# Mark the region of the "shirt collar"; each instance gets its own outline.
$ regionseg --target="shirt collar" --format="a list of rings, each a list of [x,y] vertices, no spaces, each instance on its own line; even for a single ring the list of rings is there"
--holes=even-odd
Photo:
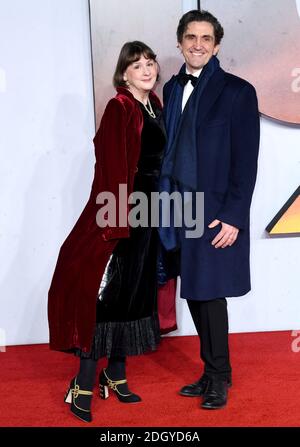
[[[187,74],[191,74],[196,77],[199,77],[200,74],[203,68],[202,68],[198,70],[193,73],[190,73],[186,67],[186,72]]]

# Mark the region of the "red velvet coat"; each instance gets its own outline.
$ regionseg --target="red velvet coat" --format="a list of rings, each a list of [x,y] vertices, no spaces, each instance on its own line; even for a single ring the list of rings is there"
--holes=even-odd
[[[124,88],[117,88],[118,94],[108,102],[98,131],[94,139],[96,161],[95,166],[94,178],[89,199],[83,211],[71,232],[61,247],[49,292],[48,301],[48,314],[50,334],[50,349],[67,350],[77,347],[86,352],[90,351],[96,322],[96,303],[98,290],[107,262],[119,239],[129,236],[129,227],[111,227],[101,228],[97,225],[96,215],[101,206],[96,204],[96,196],[103,191],[109,191],[115,195],[117,205],[119,184],[127,184],[128,195],[132,192],[134,179],[140,154],[141,138],[141,133],[143,125],[143,116],[139,106],[130,92]],[[159,290],[159,307],[161,330],[165,332],[176,327],[174,299],[175,291],[174,281],[170,281],[168,285]],[[158,97],[151,92],[151,100],[161,107]]]

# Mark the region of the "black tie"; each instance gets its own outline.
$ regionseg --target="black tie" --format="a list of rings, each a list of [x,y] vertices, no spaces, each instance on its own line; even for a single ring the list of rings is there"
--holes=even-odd
[[[185,86],[189,80],[190,80],[193,86],[195,86],[197,82],[198,78],[190,74],[184,73],[180,73],[177,75],[177,79],[180,85]]]

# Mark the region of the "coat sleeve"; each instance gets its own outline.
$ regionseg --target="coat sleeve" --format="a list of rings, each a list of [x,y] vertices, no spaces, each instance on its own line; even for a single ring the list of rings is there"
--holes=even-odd
[[[113,97],[108,103],[104,112],[99,129],[94,139],[96,162],[96,186],[98,193],[106,191],[113,194],[116,200],[116,222],[117,226],[110,225],[104,228],[102,237],[106,241],[119,238],[129,237],[129,230],[128,221],[126,227],[122,226],[118,226],[119,216],[119,185],[128,183],[127,149],[126,144],[126,136],[127,114],[126,110],[122,102]],[[126,216],[128,212],[128,205],[124,203]]]
[[[224,204],[216,217],[218,220],[242,229],[247,228],[250,211],[250,207],[257,174],[257,165],[260,131],[259,114],[256,93],[254,87],[248,83],[241,89],[235,100],[233,107],[231,126],[231,161],[229,179],[229,186],[226,195]]]

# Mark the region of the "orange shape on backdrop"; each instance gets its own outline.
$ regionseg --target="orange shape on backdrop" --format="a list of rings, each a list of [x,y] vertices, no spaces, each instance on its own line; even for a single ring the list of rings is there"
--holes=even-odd
[[[266,228],[270,235],[296,234],[299,233],[300,236],[300,185],[290,198],[285,204]]]

